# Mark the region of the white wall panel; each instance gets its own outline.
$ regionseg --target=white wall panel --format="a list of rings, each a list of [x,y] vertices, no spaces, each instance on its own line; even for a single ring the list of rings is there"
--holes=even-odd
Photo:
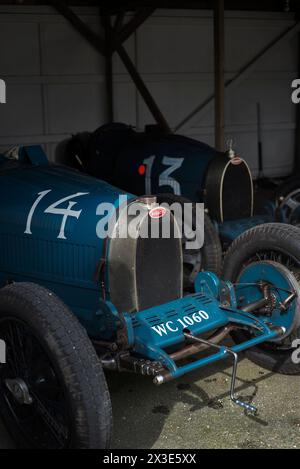
[[[137,123],[137,119],[138,111],[136,106],[137,104],[137,94],[135,86],[129,82],[120,82],[115,84],[114,91],[114,118],[116,122],[125,122],[135,127]]]
[[[1,125],[0,142],[2,137],[2,136],[11,137],[12,144],[15,136],[43,135],[43,105],[41,89],[40,85],[25,85],[9,85],[7,91],[7,103],[0,106],[0,119]]]
[[[51,134],[59,134],[63,130],[64,133],[68,133],[79,132],[83,130],[89,130],[100,123],[105,121],[105,86],[102,84],[65,84],[61,85],[47,85],[46,90],[46,98],[48,105],[48,132]]]
[[[41,40],[42,42],[42,72],[46,75],[84,75],[99,74],[103,73],[104,63],[103,57],[92,48],[87,41],[80,36],[69,24],[56,22],[42,24]],[[87,26],[99,33],[99,28],[96,23],[89,22]]]
[[[171,126],[174,127],[189,114],[190,110],[194,108],[195,104],[203,102],[213,91],[213,84],[212,80],[204,79],[200,76],[198,81],[185,81],[184,76],[183,76],[180,81],[169,81],[167,80],[154,82],[150,79],[146,82],[149,88],[156,100],[159,104],[161,109]],[[140,119],[139,123],[141,128],[146,123],[153,120],[148,109],[144,104],[143,100],[139,99]],[[205,119],[202,120],[205,126]]]
[[[104,59],[59,15],[52,8],[34,7],[30,8],[16,7],[0,7],[0,39],[2,47],[0,49],[0,77],[6,80],[7,88],[7,104],[0,106],[0,148],[4,149],[15,144],[25,144],[42,143],[49,154],[50,158],[54,159],[57,144],[77,131],[93,129],[106,122],[106,103],[104,73]],[[81,9],[83,19],[95,32],[101,32],[100,21],[93,9]]]
[[[238,71],[242,65],[246,63],[253,58],[267,45],[285,31],[285,29],[294,24],[294,20],[284,19],[286,17],[283,13],[281,19],[272,20],[272,14],[269,19],[260,20],[256,18],[252,19],[234,18],[227,18],[225,27],[226,39],[226,69],[229,71]],[[263,64],[261,64],[255,69],[260,71],[271,70],[271,71],[294,70],[295,64],[295,44],[296,40],[286,41],[281,47],[276,46],[268,55],[264,60]]]
[[[40,71],[39,40],[39,24],[36,22],[28,22],[28,17],[24,17],[23,23],[18,23],[14,22],[10,14],[4,18],[0,16],[0,71],[2,78],[11,75],[38,75]]]
[[[150,26],[146,23],[138,32],[139,50],[138,59],[141,72],[150,74],[155,73],[192,73],[213,71],[213,66],[214,60],[213,55],[208,53],[213,47],[213,33],[211,21],[198,19],[194,20],[181,20],[168,18],[166,21],[155,22],[155,20],[149,21]],[[153,54],[145,53],[145,51],[153,51]]]

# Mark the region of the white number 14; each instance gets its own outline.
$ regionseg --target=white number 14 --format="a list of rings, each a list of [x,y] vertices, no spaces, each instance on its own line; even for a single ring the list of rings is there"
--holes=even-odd
[[[82,210],[75,211],[71,209],[78,203],[75,201],[70,200],[76,198],[90,194],[88,193],[76,193],[62,199],[54,203],[47,208],[43,213],[55,215],[60,215],[63,217],[62,220],[59,234],[57,239],[66,239],[65,232],[66,223],[68,218],[71,217],[78,219],[80,217]],[[38,193],[38,197],[32,206],[28,215],[25,233],[31,235],[32,233],[31,229],[32,221],[35,212],[38,206],[41,201],[51,190],[46,190]],[[68,201],[68,208],[59,208],[59,206]]]

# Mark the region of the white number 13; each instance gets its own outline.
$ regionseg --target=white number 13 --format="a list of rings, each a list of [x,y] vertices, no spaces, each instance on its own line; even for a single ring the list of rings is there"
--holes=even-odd
[[[184,160],[184,158],[175,158],[164,156],[162,160],[162,164],[168,167],[159,175],[159,187],[163,186],[167,186],[171,187],[175,195],[181,195],[181,188],[179,182],[175,178],[171,176],[175,171],[181,167]],[[146,194],[151,194],[152,192],[151,181],[152,183],[152,170],[154,162],[156,157],[152,156],[146,159],[142,162],[146,165],[146,176],[145,180],[146,184]]]

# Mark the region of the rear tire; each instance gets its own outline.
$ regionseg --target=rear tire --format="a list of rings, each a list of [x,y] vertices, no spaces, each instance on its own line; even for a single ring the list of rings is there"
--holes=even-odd
[[[51,448],[102,449],[109,447],[111,437],[112,419],[110,399],[102,367],[86,332],[66,306],[51,292],[35,284],[27,283],[16,283],[0,290],[0,338],[6,342],[7,352],[7,363],[0,368],[0,413],[7,427],[19,447],[32,448]],[[17,396],[9,387],[9,383],[16,383],[18,378],[33,403],[18,402]]]
[[[300,277],[300,229],[294,226],[272,223],[253,228],[245,232],[232,243],[225,257],[223,271],[223,278],[232,282],[236,282],[241,272],[245,266],[260,260],[271,260],[279,262],[284,265],[293,273],[298,281]],[[271,343],[249,349],[246,354],[251,360],[260,366],[269,370],[279,372],[283,374],[300,374],[300,364],[293,363],[292,356],[295,351],[293,347],[293,341],[300,338],[300,327],[295,331],[282,344],[276,345]],[[245,333],[240,331],[233,334],[233,339],[238,343],[247,339]]]

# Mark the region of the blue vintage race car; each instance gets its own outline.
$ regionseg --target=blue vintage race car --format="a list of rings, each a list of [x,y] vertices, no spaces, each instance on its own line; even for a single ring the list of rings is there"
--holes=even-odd
[[[245,230],[264,222],[274,221],[274,207],[267,202],[259,217],[254,217],[254,192],[252,174],[246,161],[236,154],[232,148],[223,153],[204,143],[181,135],[161,133],[152,129],[137,133],[131,126],[116,123],[102,126],[93,133],[86,132],[75,135],[68,143],[66,149],[66,162],[94,176],[99,177],[115,185],[138,195],[147,194],[167,194],[168,196],[183,197],[194,202],[203,202],[211,219],[215,222],[223,242],[229,244]]]
[[[112,124],[103,126],[91,134],[86,132],[76,135],[68,142],[65,153],[65,160],[67,164],[137,195],[157,194],[160,203],[185,202],[204,203],[206,208],[205,241],[203,249],[196,254],[184,249],[185,286],[192,282],[200,270],[210,270],[220,274],[222,253],[220,239],[224,251],[228,248],[234,239],[250,228],[266,223],[277,221],[290,223],[295,215],[300,218],[300,196],[298,203],[292,207],[293,217],[290,211],[290,200],[282,199],[280,211],[276,210],[275,203],[266,199],[259,211],[254,210],[254,192],[252,175],[248,164],[231,149],[223,154],[206,144],[184,136],[151,131],[139,132],[124,124]]]
[[[112,424],[111,404],[103,370],[129,371],[152,377],[155,384],[160,385],[219,360],[230,359],[234,365],[230,393],[232,401],[253,413],[256,407],[235,397],[235,382],[238,353],[246,350],[252,359],[269,369],[292,374],[299,373],[300,367],[294,359],[294,340],[300,337],[299,289],[300,235],[299,228],[275,224],[256,227],[235,240],[226,257],[222,280],[210,272],[199,273],[195,280],[195,294],[183,296],[182,271],[182,245],[176,220],[167,209],[157,204],[155,197],[136,197],[99,180],[62,166],[50,165],[39,147],[22,148],[11,158],[0,156],[0,338],[7,345],[7,362],[0,367],[0,414],[20,446],[39,448],[107,448],[110,443]],[[161,236],[160,230],[167,217],[171,226],[169,239]],[[231,348],[222,344],[230,333],[236,342]],[[133,204],[140,211],[137,224],[132,211]],[[149,225],[156,230],[157,236],[149,236]]]

